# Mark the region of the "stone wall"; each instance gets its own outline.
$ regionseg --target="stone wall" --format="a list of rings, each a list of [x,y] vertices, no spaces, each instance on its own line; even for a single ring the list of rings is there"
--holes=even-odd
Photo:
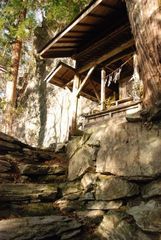
[[[31,147],[19,141],[4,134],[0,133],[0,146],[1,150],[0,161],[0,239],[4,240],[45,239],[43,240],[56,239],[61,240],[65,239],[74,240],[78,240],[82,239],[89,240],[161,240],[161,165],[161,139],[160,135],[161,131],[161,124],[128,123],[122,118],[112,118],[99,126],[89,129],[83,136],[75,137],[66,145],[60,145],[55,149],[40,149]]]
[[[59,201],[63,196],[62,188],[68,190],[68,185],[66,182],[67,163],[65,158],[64,145],[59,147],[54,151],[50,149],[41,150],[41,149],[31,147],[3,133],[0,133],[0,240],[14,240],[12,239],[20,240],[48,240],[52,239],[59,240],[67,239],[69,240],[78,239],[82,231],[82,223],[75,218],[72,214],[66,214],[63,210],[63,200]],[[64,210],[66,205],[64,201]]]
[[[157,124],[129,123],[124,119],[112,118],[103,124],[87,131],[84,136],[73,139],[68,145],[68,155],[69,161],[68,178],[70,182],[80,182],[81,192],[78,199],[83,201],[87,216],[95,215],[95,221],[97,214],[98,223],[95,222],[94,235],[97,239],[120,240],[157,240],[161,239],[161,228],[160,224],[161,220],[161,149],[161,125]]]

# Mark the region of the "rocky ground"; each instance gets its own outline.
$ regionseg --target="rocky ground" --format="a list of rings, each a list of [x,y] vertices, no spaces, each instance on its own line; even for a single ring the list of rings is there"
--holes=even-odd
[[[45,239],[43,240],[58,239],[81,240],[79,239],[92,240],[161,240],[161,150],[160,125],[155,125],[150,129],[140,123],[128,123],[121,120],[115,122],[115,126],[111,119],[109,122],[97,128],[88,130],[83,136],[75,137],[69,142],[67,146],[59,145],[57,149],[53,150],[49,149],[44,150],[33,148],[1,133],[0,134],[0,147],[1,151],[0,158],[0,240],[34,240]]]
[[[130,123],[122,118],[115,119],[111,118],[103,124],[92,129],[87,130],[83,137],[78,137],[68,144],[68,157],[69,161],[68,174],[68,180],[74,182],[80,182],[83,189],[83,196],[87,213],[82,213],[89,215],[94,214],[96,219],[96,213],[98,218],[98,226],[95,221],[94,235],[99,239],[114,240],[161,240],[161,146],[161,125],[157,123],[149,126],[143,123]],[[81,194],[80,199],[83,199]]]
[[[64,146],[59,146],[55,151],[47,149],[43,150],[34,148],[22,143],[17,140],[2,133],[0,133],[0,240],[10,240],[14,239],[18,240],[29,239],[65,239],[79,239],[79,236],[82,230],[82,223],[68,213],[63,210],[67,207],[65,202],[61,200],[66,193],[61,190],[67,186],[66,178],[67,176],[67,165]]]

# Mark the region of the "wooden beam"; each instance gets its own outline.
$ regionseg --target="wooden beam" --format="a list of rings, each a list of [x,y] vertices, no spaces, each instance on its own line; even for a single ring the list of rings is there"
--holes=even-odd
[[[78,90],[76,95],[78,96],[80,92],[84,86],[91,75],[92,73],[95,68],[95,66],[94,66],[90,68],[86,76],[82,82]]]
[[[69,32],[71,33],[84,33],[88,30],[73,30],[71,31]]]
[[[62,87],[65,87],[63,88],[68,87],[72,84],[73,84],[74,80],[73,79],[67,83]]]
[[[99,103],[100,101],[100,97],[93,82],[94,81],[90,80],[90,83],[92,87],[98,101]]]
[[[80,39],[81,41],[82,37],[78,36],[65,36],[63,37],[58,41],[60,42],[66,40],[76,40],[74,39],[78,40],[77,39],[79,40]]]
[[[91,66],[95,65],[99,65],[101,63],[118,54],[121,52],[122,52],[127,49],[134,45],[134,41],[135,40],[131,39],[130,40],[122,44],[118,47],[108,52],[102,56],[100,57],[96,60],[92,61],[89,63],[85,65],[79,69],[78,70],[79,73],[82,73],[86,71],[91,68]]]
[[[74,50],[74,51],[78,48],[75,46],[70,46],[72,47],[68,46],[63,46],[65,47],[61,46],[56,46],[53,48],[51,48],[47,51],[49,52],[56,51],[54,52],[59,51],[64,51],[62,50],[66,51],[70,51]]]
[[[108,69],[111,71],[113,71],[115,70],[110,67],[109,66],[114,63],[115,63],[120,60],[124,58],[124,57],[128,57],[128,58],[133,55],[133,53],[136,51],[134,49],[132,50],[128,53],[124,53],[124,52],[120,55],[119,56],[117,55],[113,60],[106,62],[101,65],[103,65]]]
[[[60,65],[60,66],[55,69],[55,70],[50,72],[46,77],[44,80],[45,81],[48,83],[49,81],[50,83],[50,81],[53,77],[62,67],[62,65]]]
[[[120,9],[116,7],[106,3],[101,3],[101,6],[105,7],[112,10],[118,11]]]
[[[61,47],[65,48],[66,47],[75,47],[78,45],[74,42],[65,42],[67,43],[63,42],[58,42],[60,43],[56,43],[53,48],[52,46],[50,49],[53,49]]]
[[[62,79],[55,77],[49,81],[50,84],[55,85],[61,87],[63,87]]]
[[[80,81],[79,75],[76,74],[74,77],[73,84],[72,99],[71,104],[72,120],[71,125],[71,129],[70,133],[73,135],[74,135],[77,129],[77,115],[78,103],[78,99],[77,92],[79,87]]]
[[[82,91],[81,93],[81,97],[82,96],[86,98],[91,100],[92,101],[97,102],[97,98],[94,96],[89,94],[89,93]]]
[[[73,56],[75,52],[74,49],[72,51],[66,50],[60,52],[59,50],[57,51],[53,50],[55,51],[50,51],[45,53],[43,56],[43,58],[62,58],[62,54],[63,52],[63,57],[72,57]]]
[[[87,27],[85,26],[90,27],[95,27],[95,25],[91,23],[78,23],[78,26],[84,26]]]
[[[90,13],[89,16],[95,18],[105,19],[103,18],[105,17],[99,14],[94,13]]]
[[[105,35],[105,37],[104,37],[100,39],[100,38],[96,40],[91,44],[91,42],[86,44],[87,45],[83,45],[83,47],[78,49],[78,51],[80,52],[76,53],[75,58],[79,60],[79,59],[83,59],[81,58],[86,55],[90,55],[91,53],[92,52],[101,47],[101,46],[106,44],[106,46],[108,42],[116,39],[122,34],[127,33],[129,30],[130,32],[130,26],[129,24],[125,24],[118,27],[113,31]]]
[[[106,73],[105,69],[103,68],[101,71],[101,110],[102,112],[105,108],[105,97],[106,99],[105,92],[105,87]]]

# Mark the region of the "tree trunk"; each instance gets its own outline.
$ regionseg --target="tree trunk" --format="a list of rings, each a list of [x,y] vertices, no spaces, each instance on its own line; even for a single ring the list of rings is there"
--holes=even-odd
[[[17,80],[19,67],[21,51],[22,47],[22,41],[18,40],[16,40],[12,45],[12,60],[11,75],[13,83],[12,96],[11,103],[12,107],[16,107],[17,91]]]
[[[144,87],[143,106],[143,115],[149,120],[155,120],[161,117],[161,5],[160,0],[125,0],[126,3],[132,30],[135,41],[139,64],[140,76],[143,82]]]
[[[12,61],[11,72],[11,76],[13,83],[13,87],[12,98],[11,103],[14,108],[16,107],[17,93],[17,82],[19,67],[21,54],[22,46],[22,40],[21,40],[17,38],[16,39],[12,44]],[[23,22],[26,17],[26,13],[27,9],[26,8],[21,11],[18,18],[18,22],[17,27]]]

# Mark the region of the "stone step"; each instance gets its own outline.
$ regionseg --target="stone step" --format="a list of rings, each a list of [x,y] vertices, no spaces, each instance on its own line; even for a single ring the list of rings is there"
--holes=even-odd
[[[33,183],[50,184],[50,183],[52,184],[65,183],[67,179],[66,175],[33,175],[27,176],[23,175],[22,177],[21,175],[20,181],[23,183]]]
[[[0,173],[3,173],[12,171],[13,167],[13,163],[12,165],[9,161],[3,160],[0,159]]]
[[[44,203],[40,202],[34,203],[25,203],[21,202],[21,204],[19,203],[13,203],[9,202],[11,203],[1,203],[0,206],[0,219],[14,217],[18,217],[37,216],[48,216],[58,214],[60,213],[59,209],[55,207],[53,203],[51,202]]]
[[[0,184],[3,183],[13,183],[15,179],[14,175],[10,173],[0,173]]]
[[[57,193],[57,187],[56,187],[52,184],[0,184],[0,202],[16,202],[25,201],[29,202],[38,201],[52,201],[56,199]]]
[[[64,175],[66,171],[66,169],[62,166],[61,166],[58,164],[46,165],[48,164],[19,164],[18,167],[19,170],[21,175],[27,175],[25,176],[36,175]]]
[[[71,239],[76,236],[80,234],[81,230],[81,224],[77,221],[65,216],[61,216],[53,215],[54,216],[33,217],[15,218],[7,220],[1,220],[0,223],[0,239],[3,240],[21,240],[32,239],[32,240],[55,239],[66,240]]]

